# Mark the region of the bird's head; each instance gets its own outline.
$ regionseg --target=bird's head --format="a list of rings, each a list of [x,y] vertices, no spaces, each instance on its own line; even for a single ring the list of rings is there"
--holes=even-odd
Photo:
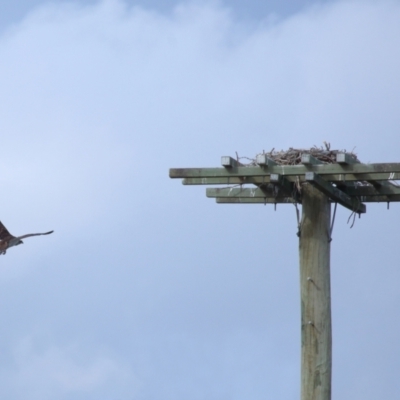
[[[19,245],[24,243],[22,242],[24,241],[20,240],[14,245]]]

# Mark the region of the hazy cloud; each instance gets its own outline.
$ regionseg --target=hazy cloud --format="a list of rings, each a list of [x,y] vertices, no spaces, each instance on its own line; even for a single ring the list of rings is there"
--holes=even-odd
[[[12,362],[8,366],[8,370],[2,370],[2,394],[15,398],[25,398],[28,394],[31,399],[39,399],[66,398],[70,396],[77,398],[93,398],[94,394],[101,397],[108,395],[113,396],[122,396],[129,399],[134,395],[137,384],[129,367],[121,365],[115,360],[103,355],[91,356],[82,346],[70,345],[63,347],[51,345],[37,338],[30,336],[20,340],[13,352]],[[107,387],[112,387],[111,392]]]
[[[168,178],[168,167],[218,166],[220,156],[238,153],[250,157],[263,149],[313,146],[327,140],[336,148],[356,149],[362,162],[398,161],[400,82],[400,3],[387,1],[377,2],[346,1],[312,7],[282,20],[269,18],[257,25],[235,20],[227,9],[214,4],[181,4],[169,15],[128,6],[121,1],[106,1],[95,5],[59,4],[40,7],[0,37],[0,128],[2,132],[1,219],[13,234],[54,229],[53,236],[35,238],[9,251],[2,261],[0,301],[2,368],[10,378],[8,399],[25,398],[33,390],[42,398],[108,398],[97,393],[129,393],[132,387],[137,398],[206,399],[287,398],[298,395],[300,342],[296,223],[293,206],[279,207],[276,214],[271,207],[222,207],[205,198],[204,188],[184,187]],[[394,375],[400,365],[395,343],[400,332],[400,326],[393,316],[399,306],[398,272],[394,262],[397,246],[396,205],[387,213],[382,206],[368,206],[368,212],[351,231],[346,224],[348,213],[340,209],[335,224],[332,259],[334,330],[334,395],[346,400],[357,397],[361,386],[366,387],[362,399],[395,398],[400,389]],[[33,334],[38,328],[52,338],[38,350]]]

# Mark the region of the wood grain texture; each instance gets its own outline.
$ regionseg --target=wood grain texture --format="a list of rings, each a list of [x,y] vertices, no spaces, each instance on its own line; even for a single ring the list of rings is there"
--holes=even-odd
[[[302,186],[303,194],[301,232],[299,243],[300,261],[301,307],[301,400],[331,400],[332,345],[331,312],[330,277],[330,204],[327,197],[310,184]]]

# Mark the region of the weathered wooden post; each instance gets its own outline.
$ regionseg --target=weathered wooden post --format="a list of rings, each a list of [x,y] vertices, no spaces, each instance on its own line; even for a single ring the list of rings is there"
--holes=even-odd
[[[328,197],[309,184],[305,184],[302,188],[302,216],[299,237],[301,304],[301,400],[331,400],[331,363],[332,345],[331,320],[330,271],[330,203]]]
[[[330,277],[330,251],[331,233],[330,206],[332,202],[342,205],[351,211],[353,216],[366,212],[365,202],[400,202],[400,186],[394,182],[400,179],[400,163],[361,164],[354,154],[330,149],[330,145],[326,144],[326,149],[315,147],[309,150],[290,149],[286,152],[272,152],[259,154],[254,161],[247,165],[241,164],[239,160],[228,157],[221,157],[222,168],[188,168],[170,169],[170,178],[183,178],[184,185],[226,185],[221,188],[207,188],[207,197],[216,198],[217,203],[244,204],[302,204],[302,216],[299,228],[300,275],[301,295],[301,400],[331,400],[332,344]]]

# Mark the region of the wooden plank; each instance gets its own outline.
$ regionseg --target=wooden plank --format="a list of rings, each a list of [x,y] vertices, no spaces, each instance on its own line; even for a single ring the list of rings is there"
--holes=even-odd
[[[301,228],[299,242],[300,275],[301,313],[301,400],[331,400],[332,348],[331,305],[330,276],[330,205],[327,197],[321,192],[310,185],[304,185],[302,190],[303,194]]]
[[[170,178],[216,178],[239,177],[268,176],[270,172],[258,166],[254,167],[242,167],[220,168],[192,168],[174,169],[170,169]]]
[[[400,202],[400,195],[388,195],[384,196],[360,196],[359,198],[361,202],[366,203],[375,203]]]
[[[249,183],[259,185],[270,182],[270,175],[260,176],[233,176],[202,178],[184,178],[181,182],[185,185],[220,185],[241,184],[245,184]],[[383,172],[385,173],[363,174],[344,173],[336,174],[322,174],[325,180],[340,185],[350,182],[359,181],[363,181],[367,182],[374,179],[379,180],[400,180],[400,173],[391,173]],[[304,174],[294,175],[285,175],[285,178],[290,182],[294,182],[298,180],[301,182],[305,182],[305,170]]]
[[[206,193],[207,197],[238,197],[236,196],[245,197],[267,197],[274,196],[272,197],[282,196],[282,192],[286,196],[292,196],[293,192],[293,184],[287,181],[277,174],[271,174],[270,181],[272,183],[267,183],[259,185],[259,187],[243,188],[244,187],[212,188],[207,188]]]
[[[400,163],[370,164],[363,164],[359,163],[349,165],[333,164],[311,165],[307,167],[303,165],[288,166],[279,165],[273,166],[267,169],[256,167],[242,167],[220,168],[171,168],[169,174],[171,178],[208,178],[241,177],[256,177],[269,176],[271,173],[280,174],[286,177],[291,176],[303,175],[310,170],[320,175],[339,175],[344,176],[352,174],[357,175],[359,174],[370,175],[373,179],[383,173],[392,174],[392,177],[387,179],[396,180],[395,174],[400,173]]]
[[[366,209],[365,205],[360,202],[357,198],[352,198],[345,193],[339,189],[333,186],[328,182],[324,180],[317,174],[313,172],[307,172],[305,177],[306,181],[310,183],[327,196],[332,200],[355,212],[360,213],[365,213]]]
[[[234,197],[230,198],[224,197],[217,197],[215,201],[219,204],[291,204],[297,202],[293,198],[289,197],[271,197],[259,198],[253,197],[255,198],[247,197]]]
[[[272,203],[276,202],[273,200],[277,198],[279,203],[283,203],[300,202],[300,200],[296,200],[289,196],[276,196],[271,193],[264,193],[260,188],[248,189],[238,189],[234,188],[230,194],[231,189],[225,188],[216,189],[212,188],[207,188],[207,197],[212,198],[220,198],[235,199],[231,202],[236,203],[236,199],[240,198],[242,203],[249,202],[263,204],[265,198],[270,199]],[[385,196],[357,196],[362,203],[377,203],[400,202],[400,195],[389,195]],[[292,201],[287,201],[288,197],[292,199]],[[337,201],[330,199],[332,203]],[[225,202],[229,204],[229,201]]]
[[[287,204],[296,203],[301,203],[301,200],[296,200],[291,197],[275,197],[271,196],[263,197],[256,196],[252,197],[245,194],[238,196],[234,197],[233,196],[229,197],[219,196],[221,197],[209,196],[207,197],[217,198],[217,203],[248,204],[264,204],[266,199],[266,204],[280,203]],[[383,203],[400,202],[400,196],[396,195],[397,196],[375,196],[360,198],[361,203]],[[330,200],[330,202],[335,202],[334,200]]]
[[[264,177],[235,177],[213,178],[186,178],[182,180],[182,185],[239,185],[246,184],[263,185],[270,182],[269,175]]]
[[[332,182],[338,184],[343,184],[348,182],[361,181],[368,182],[372,180],[400,180],[400,173],[381,172],[375,173],[349,173],[345,172],[340,174],[323,174],[324,180]],[[286,179],[292,180],[291,176]]]
[[[400,195],[400,187],[392,184],[387,184],[389,185],[384,185],[378,188],[374,186],[349,186],[344,189],[346,193],[350,196],[369,196],[392,195]]]
[[[206,188],[206,196],[210,198],[223,197],[227,198],[242,197],[255,198],[276,197],[274,190],[274,187],[267,187],[262,189],[257,187],[249,188],[236,188],[233,187],[229,188]]]

